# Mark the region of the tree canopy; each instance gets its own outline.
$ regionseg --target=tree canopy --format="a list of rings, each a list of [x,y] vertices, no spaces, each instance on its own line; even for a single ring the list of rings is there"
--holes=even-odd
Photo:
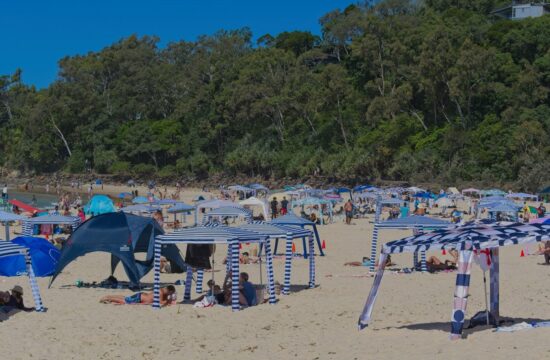
[[[319,175],[342,179],[359,178],[415,181],[516,183],[521,188],[533,190],[549,182],[550,154],[550,15],[519,21],[500,20],[489,15],[497,2],[490,0],[427,0],[421,3],[405,0],[387,0],[374,5],[354,5],[328,13],[320,19],[320,36],[304,31],[288,31],[274,36],[267,34],[254,41],[249,28],[222,31],[190,41],[178,41],[161,48],[155,36],[129,36],[97,52],[60,59],[58,80],[40,91],[21,82],[21,71],[0,76],[0,162],[3,167],[36,174],[57,171],[82,172],[87,159],[96,172],[133,175],[205,177],[214,174],[296,178]]]

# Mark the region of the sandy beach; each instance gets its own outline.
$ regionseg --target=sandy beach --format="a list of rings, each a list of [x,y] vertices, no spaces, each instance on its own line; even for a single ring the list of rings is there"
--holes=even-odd
[[[265,304],[234,313],[227,307],[196,309],[189,304],[176,305],[157,310],[149,306],[120,306],[99,304],[99,298],[107,294],[132,294],[126,289],[77,288],[74,281],[99,282],[109,276],[109,254],[95,253],[80,258],[68,266],[48,290],[49,277],[38,280],[47,313],[19,313],[0,323],[0,336],[2,340],[2,359],[158,359],[168,357],[203,359],[396,359],[405,357],[411,359],[459,359],[467,354],[476,358],[487,356],[496,359],[539,359],[550,357],[549,328],[542,328],[512,333],[494,333],[492,328],[465,329],[466,339],[453,342],[447,340],[456,273],[424,274],[420,273],[406,274],[386,273],[375,309],[371,326],[363,331],[357,331],[357,320],[373,280],[365,267],[345,267],[344,262],[357,261],[369,254],[373,219],[358,219],[350,227],[341,222],[320,227],[320,236],[326,243],[326,257],[317,256],[317,288],[304,290],[298,285],[289,297],[281,295],[276,305]],[[550,267],[541,265],[542,256],[520,257],[520,247],[508,247],[501,250],[501,315],[519,321],[550,320],[548,282],[550,278]],[[484,308],[482,272],[477,265],[473,270],[467,314],[468,318]],[[292,284],[307,284],[308,262],[300,257],[293,260]],[[23,285],[26,295],[26,306],[33,304],[27,279],[1,277],[0,289],[6,290],[17,284]],[[380,234],[383,242],[409,235],[407,231],[386,230]],[[240,268],[250,274],[252,282],[259,283],[259,265],[247,264]],[[411,255],[391,256],[397,267],[410,267]],[[284,264],[281,257],[275,260],[275,280],[282,282]],[[162,282],[171,283],[184,278],[183,274],[161,274]],[[110,193],[125,191],[120,186],[105,186],[103,192]],[[184,192],[184,200],[190,200],[198,190],[189,190]],[[127,280],[121,267],[114,275],[121,280]],[[223,281],[224,271],[214,273],[218,282]],[[152,282],[151,272],[142,281],[149,286]],[[178,299],[182,299],[183,287],[177,285]],[[301,242],[296,241],[297,252],[301,253]],[[225,254],[225,249],[220,248],[217,254]]]

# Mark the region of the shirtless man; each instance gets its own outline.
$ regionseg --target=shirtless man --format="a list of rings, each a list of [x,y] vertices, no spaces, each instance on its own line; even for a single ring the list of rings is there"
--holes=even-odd
[[[102,298],[100,300],[101,303],[110,304],[141,304],[148,305],[153,304],[154,296],[154,292],[139,292],[130,296],[116,295],[109,295]],[[174,285],[167,285],[169,286],[160,289],[160,305],[164,306],[170,303],[172,295],[176,293]]]

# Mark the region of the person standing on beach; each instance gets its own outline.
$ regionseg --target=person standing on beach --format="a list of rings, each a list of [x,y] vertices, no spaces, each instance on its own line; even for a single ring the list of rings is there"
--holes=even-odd
[[[284,198],[283,196],[283,200],[281,202],[281,215],[286,215],[288,211],[288,201],[285,196]]]
[[[270,204],[271,205],[272,219],[273,219],[277,218],[278,210],[278,202],[276,197],[274,197]]]
[[[350,200],[348,200],[344,206],[344,208],[346,219],[345,221],[348,226],[349,224],[350,226],[353,215],[353,203],[351,202],[351,198]]]
[[[5,184],[2,190],[2,199],[5,201],[7,201],[8,197],[8,188],[7,184]]]

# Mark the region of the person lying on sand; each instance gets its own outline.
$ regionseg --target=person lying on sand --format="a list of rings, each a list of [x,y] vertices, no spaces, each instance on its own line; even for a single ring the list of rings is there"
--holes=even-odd
[[[458,251],[454,249],[448,251],[452,258],[452,260],[448,260],[442,261],[438,258],[436,256],[432,256],[426,260],[426,264],[428,272],[434,272],[444,270],[451,270],[455,269],[458,262]]]
[[[367,257],[363,257],[362,262],[357,261],[349,262],[345,263],[344,266],[370,266],[370,259]],[[391,262],[391,257],[389,254],[387,257],[385,266],[391,266],[395,265],[395,264]]]
[[[130,296],[116,295],[109,295],[102,298],[100,300],[101,303],[110,304],[141,304],[148,305],[153,304],[154,298],[154,292],[139,292]],[[160,305],[163,306],[168,305],[172,300],[172,296],[176,293],[174,285],[167,285],[169,286],[160,289]]]

